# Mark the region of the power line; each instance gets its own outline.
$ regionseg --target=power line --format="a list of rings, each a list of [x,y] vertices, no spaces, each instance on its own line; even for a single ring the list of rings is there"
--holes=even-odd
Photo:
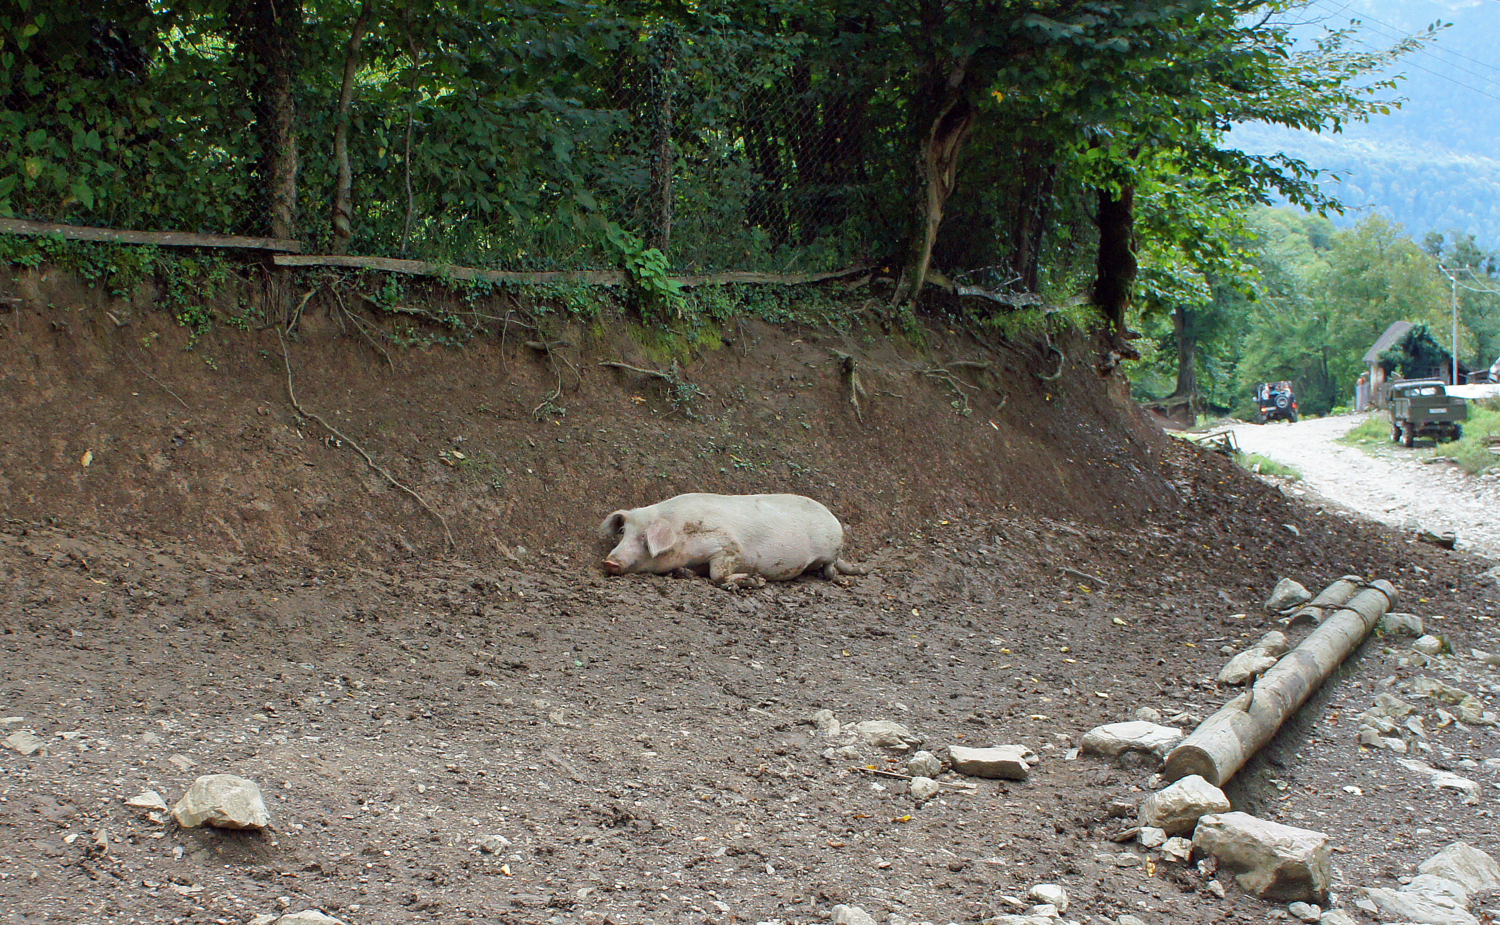
[[[1425,45],[1418,51],[1429,54],[1439,52],[1463,59],[1487,69],[1500,73],[1500,66],[1496,66],[1482,60],[1473,58],[1460,52],[1435,44],[1430,46]],[[1415,37],[1416,33],[1410,33],[1398,27],[1361,13],[1353,13],[1352,16],[1357,16],[1360,24],[1374,23],[1394,33],[1397,40]],[[1344,3],[1339,9],[1328,14],[1329,18],[1336,16],[1351,8],[1352,3]],[[1371,29],[1387,38],[1393,36]],[[1314,6],[1326,0],[1313,0]],[[1491,79],[1475,74],[1486,80]]]
[[[1448,277],[1453,285],[1466,291],[1485,294],[1500,294],[1500,287],[1494,288],[1477,288],[1463,284],[1453,274],[1460,271],[1466,272],[1472,281],[1479,282],[1479,278],[1475,273],[1472,267],[1445,267],[1439,264],[1438,268],[1444,275]]]
[[[1433,51],[1438,51],[1461,58],[1500,73],[1500,68],[1437,45],[1424,45],[1414,50],[1416,54],[1424,54],[1445,67],[1455,70],[1487,83],[1500,84],[1500,81],[1460,66],[1437,56]],[[1362,16],[1357,22],[1366,26],[1367,31],[1387,40],[1400,41],[1415,37],[1414,33],[1408,33],[1395,26]],[[1439,71],[1433,70],[1407,58],[1405,63],[1416,69],[1426,72],[1477,94],[1500,101],[1500,96],[1485,89],[1473,86]],[[1370,51],[1379,52],[1385,50],[1351,35],[1350,41]],[[1350,9],[1351,4],[1346,3],[1335,11],[1328,13],[1329,19]],[[1392,31],[1395,35],[1368,27],[1367,22],[1373,22]],[[1314,0],[1315,5],[1324,0]]]
[[[1433,70],[1411,61],[1407,61],[1406,64],[1411,67],[1425,72],[1454,84],[1477,94],[1500,102],[1500,95],[1476,87],[1455,79],[1441,72]],[[1357,44],[1369,50],[1378,52],[1383,50],[1359,39],[1351,39]]]
[[[1500,84],[1500,79],[1490,77],[1457,65],[1437,57],[1434,51],[1443,51],[1471,61],[1475,60],[1435,45],[1429,46],[1424,46],[1415,50],[1416,54],[1424,54],[1453,69],[1490,83]],[[1369,31],[1383,38],[1399,41],[1413,36],[1397,32],[1396,36],[1376,29],[1369,29]],[[1483,65],[1500,74],[1500,68]]]

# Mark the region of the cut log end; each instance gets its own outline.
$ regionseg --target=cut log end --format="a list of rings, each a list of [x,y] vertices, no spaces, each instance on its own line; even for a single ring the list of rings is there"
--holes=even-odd
[[[1193,745],[1179,745],[1167,757],[1162,773],[1168,781],[1176,781],[1191,775],[1197,775],[1215,786],[1222,786],[1221,774],[1213,755],[1204,749]]]

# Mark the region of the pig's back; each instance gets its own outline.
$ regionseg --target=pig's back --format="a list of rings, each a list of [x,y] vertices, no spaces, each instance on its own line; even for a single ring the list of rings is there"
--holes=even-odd
[[[811,567],[825,565],[837,559],[843,544],[843,530],[837,518],[822,504],[810,498],[792,494],[759,494],[735,496],[709,496],[717,500],[704,503],[717,511],[720,528],[738,545],[741,565],[745,570],[773,579],[794,577]]]

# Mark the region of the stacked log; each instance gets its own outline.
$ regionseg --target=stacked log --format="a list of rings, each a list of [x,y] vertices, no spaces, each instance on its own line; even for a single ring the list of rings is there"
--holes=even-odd
[[[1280,727],[1360,644],[1398,599],[1397,590],[1387,581],[1377,579],[1349,597],[1297,646],[1261,675],[1248,693],[1239,696],[1203,722],[1168,755],[1163,773],[1171,781],[1195,774],[1221,788],[1249,758],[1272,738]],[[1338,586],[1353,584],[1346,577],[1331,585],[1315,601],[1329,601],[1349,589]]]

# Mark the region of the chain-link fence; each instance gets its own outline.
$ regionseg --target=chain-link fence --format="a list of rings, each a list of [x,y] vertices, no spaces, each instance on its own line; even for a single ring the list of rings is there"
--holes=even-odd
[[[646,26],[600,8],[565,5],[521,16],[485,2],[375,11],[370,4],[320,2],[156,5],[133,0],[108,1],[0,11],[0,135],[0,215],[37,221],[140,230],[264,236],[299,240],[304,252],[401,257],[518,271],[618,266],[621,249],[659,247],[677,271],[733,269],[796,273],[838,268],[873,259],[871,239],[904,220],[900,149],[891,107],[861,76],[861,64],[832,49],[807,47],[797,34]]]

